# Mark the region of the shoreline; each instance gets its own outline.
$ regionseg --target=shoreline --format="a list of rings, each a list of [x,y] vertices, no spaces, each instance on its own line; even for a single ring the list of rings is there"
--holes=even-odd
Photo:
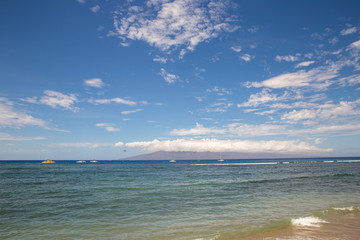
[[[224,233],[209,239],[214,240],[258,240],[262,239],[269,240],[311,240],[315,239],[338,240],[340,239],[345,240],[358,240],[360,235],[360,207],[352,207],[334,207],[314,214],[310,216],[303,217],[271,222],[262,226],[226,233]]]

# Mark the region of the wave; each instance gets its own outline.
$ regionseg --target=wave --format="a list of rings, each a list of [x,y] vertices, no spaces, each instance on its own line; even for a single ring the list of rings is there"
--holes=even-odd
[[[360,160],[339,160],[336,162],[345,163],[356,163],[360,162]]]
[[[257,163],[211,163],[195,164],[190,164],[193,166],[234,166],[241,165],[239,166],[246,165],[275,165],[280,163],[278,162],[261,162]]]
[[[360,207],[357,207],[351,206],[349,207],[343,207],[339,208],[333,207],[332,209],[336,211],[345,212],[351,212],[360,211]]]
[[[189,164],[192,166],[245,166],[250,165],[248,166],[255,165],[272,165],[283,164],[285,165],[290,164],[317,163],[360,163],[360,160],[325,160],[323,161],[295,161],[287,162],[289,161],[269,162],[252,162],[232,163],[199,163]]]
[[[249,227],[244,226],[244,229],[220,234],[218,240],[240,240],[238,239],[246,240],[250,239],[285,240],[296,239],[300,240],[319,239],[358,239],[351,236],[358,230],[353,228],[359,225],[357,223],[359,217],[353,218],[353,214],[360,214],[360,207],[350,206],[345,207],[335,207],[303,217],[290,218],[276,221],[270,221],[259,226]],[[329,232],[334,235],[329,236]]]
[[[292,225],[298,227],[319,227],[324,223],[328,223],[328,222],[324,220],[317,217],[311,216],[307,217],[304,217],[300,218],[292,219],[291,220]]]

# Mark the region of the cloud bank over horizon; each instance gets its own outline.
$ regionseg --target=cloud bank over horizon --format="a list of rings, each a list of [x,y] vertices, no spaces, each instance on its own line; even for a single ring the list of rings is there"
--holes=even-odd
[[[239,140],[228,140],[206,139],[202,139],[198,140],[194,139],[159,140],[156,139],[152,141],[126,143],[125,146],[132,148],[139,148],[148,151],[165,151],[172,152],[170,151],[179,152],[187,151],[196,152],[231,152],[254,153],[296,153],[300,154],[305,153],[311,153],[332,152],[334,149],[323,149],[307,144],[309,143],[298,141],[261,141]]]

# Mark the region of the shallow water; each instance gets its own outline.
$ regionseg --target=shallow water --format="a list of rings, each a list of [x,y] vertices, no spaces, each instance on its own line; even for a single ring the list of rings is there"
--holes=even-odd
[[[231,161],[220,162],[214,161],[179,161],[175,163],[150,161],[134,162],[106,162],[79,164],[68,162],[52,164],[41,164],[37,162],[0,162],[0,239],[160,239],[322,239],[353,239],[359,231],[360,181],[360,162],[355,159],[308,159],[279,161],[273,160]]]

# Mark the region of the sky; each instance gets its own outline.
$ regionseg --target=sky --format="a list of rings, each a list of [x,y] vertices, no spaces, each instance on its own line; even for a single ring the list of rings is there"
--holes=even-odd
[[[360,156],[360,2],[347,0],[312,1],[264,0],[246,1],[224,0],[118,0],[69,0],[59,1],[37,0],[1,0],[0,8],[0,160],[25,159],[118,159],[154,151],[237,152],[259,154],[289,154],[301,156]]]

